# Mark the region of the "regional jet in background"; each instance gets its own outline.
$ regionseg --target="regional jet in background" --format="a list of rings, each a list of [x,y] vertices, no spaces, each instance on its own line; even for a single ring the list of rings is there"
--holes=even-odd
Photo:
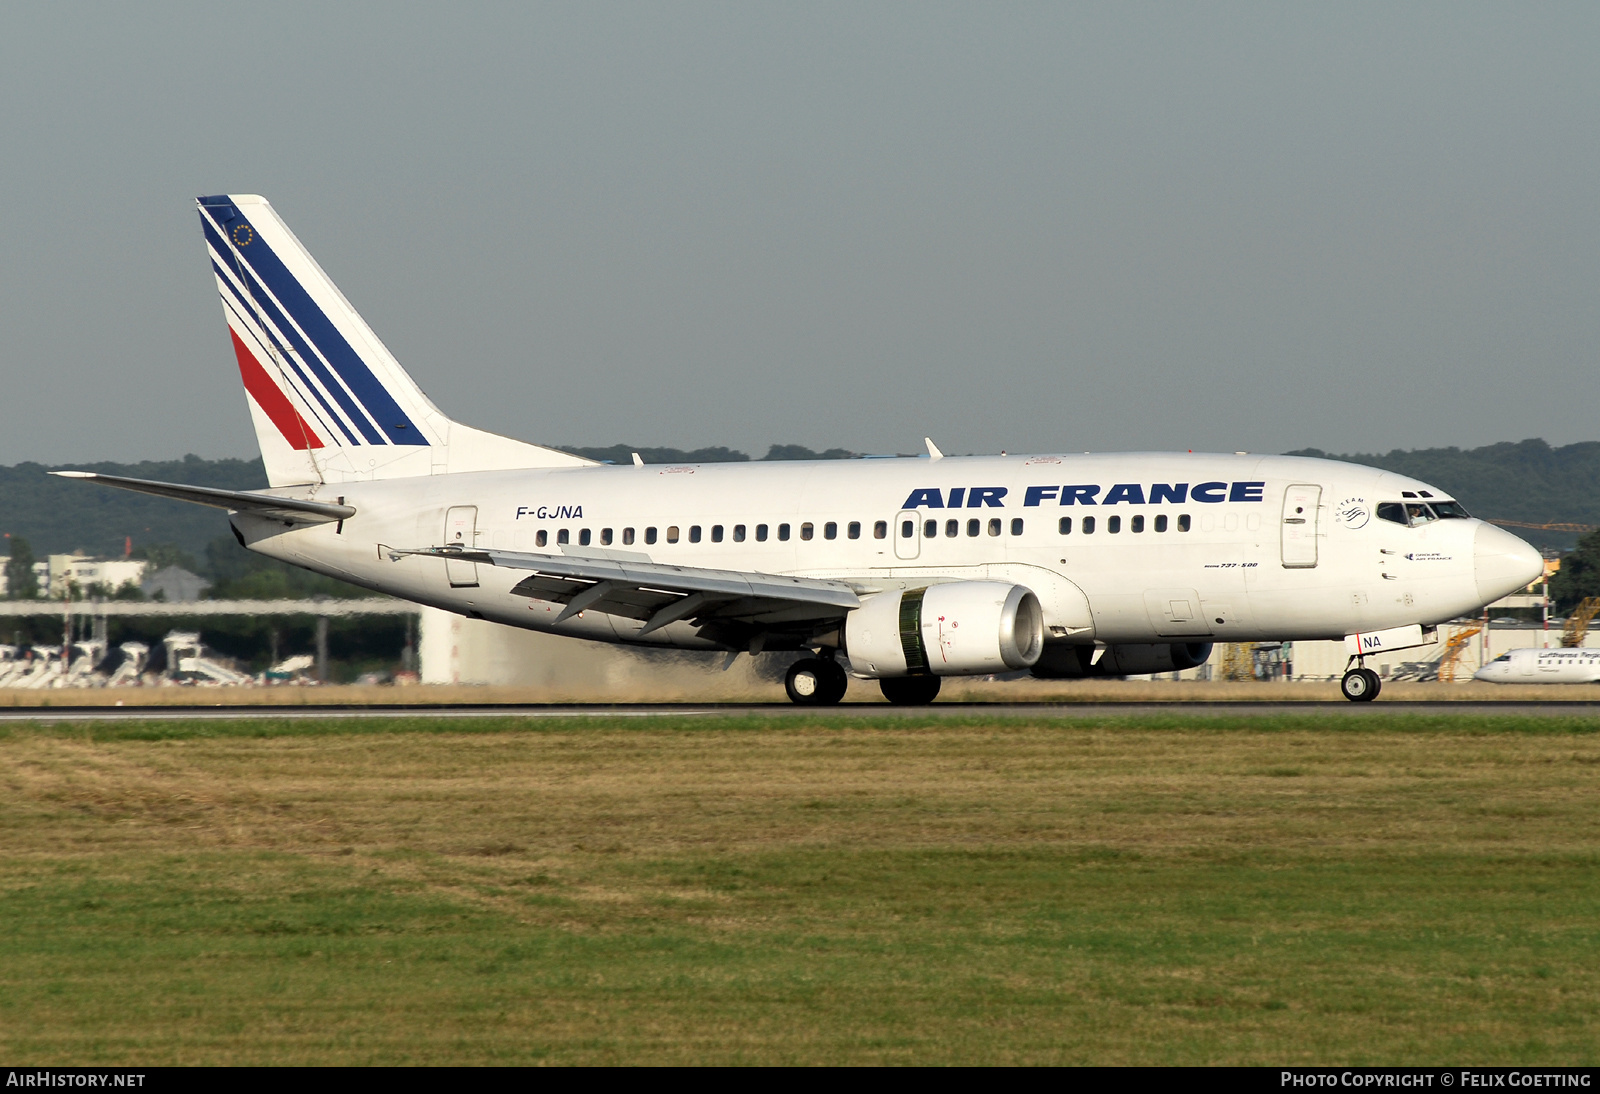
[[[1473,674],[1475,680],[1505,684],[1567,684],[1600,682],[1600,649],[1570,648],[1523,648],[1506,652]]]
[[[1345,639],[1351,657],[1342,692],[1355,702],[1375,698],[1380,685],[1365,656],[1431,643],[1436,624],[1475,612],[1542,574],[1539,552],[1516,536],[1472,517],[1444,491],[1394,473],[1334,461],[1276,456],[1161,453],[944,457],[930,440],[926,457],[806,462],[612,466],[453,422],[426,397],[262,197],[229,195],[198,198],[199,216],[270,486],[242,493],[73,471],[61,474],[227,510],[234,535],[246,548],[356,585],[475,618],[591,641],[729,653],[808,652],[787,671],[786,690],[794,703],[838,703],[851,677],[876,681],[891,703],[930,703],[944,677],[1019,672],[1050,679],[1170,672],[1204,663],[1214,641]]]

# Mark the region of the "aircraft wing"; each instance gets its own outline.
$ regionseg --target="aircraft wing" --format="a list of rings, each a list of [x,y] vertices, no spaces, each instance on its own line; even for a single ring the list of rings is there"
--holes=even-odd
[[[130,478],[82,471],[52,471],[55,476],[90,481],[127,490],[239,512],[248,512],[293,524],[327,523],[348,519],[356,514],[355,508],[348,505],[280,497],[256,492],[227,490]]]
[[[405,550],[384,549],[393,560],[405,555],[429,556],[530,571],[511,591],[515,594],[565,605],[555,623],[587,609],[644,621],[639,637],[679,620],[689,619],[721,640],[740,647],[762,634],[785,633],[807,636],[821,625],[836,624],[862,603],[856,591],[846,582],[665,564],[626,557],[557,556],[490,549],[442,548]]]

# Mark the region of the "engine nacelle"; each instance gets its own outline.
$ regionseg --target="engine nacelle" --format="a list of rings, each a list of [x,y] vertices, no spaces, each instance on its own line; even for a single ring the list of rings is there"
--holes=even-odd
[[[1046,679],[1129,676],[1171,672],[1197,667],[1208,660],[1212,651],[1212,642],[1192,642],[1188,643],[1122,644],[1107,647],[1097,661],[1093,660],[1096,647],[1085,645],[1050,644],[1032,668],[1034,677]]]
[[[1037,596],[1025,587],[1004,582],[958,581],[910,590],[881,592],[848,615],[845,626],[845,649],[854,672],[876,678],[916,675],[978,675],[1027,669],[1038,660],[1043,649],[1043,612]]]

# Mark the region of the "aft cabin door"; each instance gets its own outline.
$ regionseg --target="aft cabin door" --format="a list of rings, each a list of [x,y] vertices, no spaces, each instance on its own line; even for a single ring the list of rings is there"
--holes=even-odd
[[[476,545],[476,506],[459,506],[448,509],[446,517],[444,545],[473,549]],[[448,582],[452,588],[476,587],[478,583],[476,563],[447,559],[445,563]]]
[[[1286,568],[1314,568],[1318,562],[1318,527],[1321,487],[1314,485],[1297,485],[1288,486],[1284,499],[1281,527],[1282,565]]]

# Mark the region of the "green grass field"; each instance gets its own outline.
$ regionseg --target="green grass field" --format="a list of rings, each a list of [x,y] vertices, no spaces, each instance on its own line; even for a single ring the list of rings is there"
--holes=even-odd
[[[0,1057],[17,1064],[304,1063],[1591,1063],[1600,1060],[1600,728],[1594,720],[1463,714],[1446,718],[1370,715],[1039,720],[771,718],[159,723],[0,727]]]

